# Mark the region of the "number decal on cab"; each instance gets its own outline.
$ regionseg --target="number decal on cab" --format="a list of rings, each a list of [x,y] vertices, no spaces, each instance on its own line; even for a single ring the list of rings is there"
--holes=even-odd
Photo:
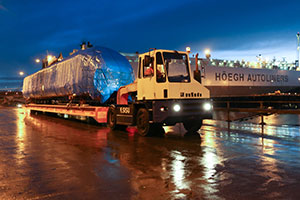
[[[120,113],[125,114],[129,114],[130,112],[130,108],[128,107],[120,107]]]

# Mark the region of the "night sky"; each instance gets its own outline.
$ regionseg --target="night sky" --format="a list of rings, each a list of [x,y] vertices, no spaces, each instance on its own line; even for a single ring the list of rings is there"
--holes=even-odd
[[[118,51],[127,52],[144,52],[151,48],[158,48],[184,50],[186,46],[190,46],[193,53],[200,52],[202,57],[204,48],[210,48],[212,52],[212,58],[255,60],[258,53],[267,57],[281,59],[285,56],[288,61],[294,61],[296,57],[296,47],[297,43],[296,34],[300,29],[300,1],[292,0],[285,1],[279,0],[260,1],[246,0],[235,1],[205,0],[196,1],[190,0],[179,0],[125,1],[115,0],[111,1],[91,0],[80,1],[56,0],[0,0],[0,77],[18,75],[18,71],[23,70],[26,74],[30,74],[40,69],[41,65],[34,62],[35,58],[41,58],[48,52],[57,55],[62,52],[65,57],[84,40],[96,45],[109,47]]]

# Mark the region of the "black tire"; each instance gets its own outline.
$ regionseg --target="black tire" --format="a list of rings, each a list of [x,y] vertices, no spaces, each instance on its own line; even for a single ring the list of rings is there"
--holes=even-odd
[[[107,122],[108,126],[112,129],[110,130],[126,130],[127,126],[125,125],[117,125],[116,120],[116,116],[115,107],[111,106],[108,111],[107,118]]]
[[[136,125],[137,123],[138,134],[144,137],[147,136],[163,136],[165,132],[161,124],[156,123],[152,124],[149,123],[149,114],[148,110],[144,108],[140,108],[138,111],[137,116],[137,120]]]
[[[183,122],[183,125],[186,130],[191,133],[194,132],[196,132],[201,128],[202,124],[202,119],[190,119],[192,120],[187,120]]]
[[[116,122],[116,118],[115,109],[114,107],[110,107],[108,111],[107,118],[107,123],[109,127],[113,130],[116,130],[117,127]]]
[[[165,135],[165,131],[162,126],[162,124],[156,123],[155,124],[151,124],[150,127],[150,131],[151,135],[158,136],[163,136]]]
[[[146,136],[149,135],[150,129],[149,116],[149,112],[144,108],[140,108],[138,111],[136,121],[137,119],[136,124],[137,124],[138,134],[142,136]]]

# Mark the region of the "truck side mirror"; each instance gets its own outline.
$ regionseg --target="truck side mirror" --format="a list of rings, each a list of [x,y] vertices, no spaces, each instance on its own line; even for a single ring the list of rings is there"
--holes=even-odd
[[[194,79],[200,83],[201,85],[201,74],[200,70],[195,70],[194,73]]]

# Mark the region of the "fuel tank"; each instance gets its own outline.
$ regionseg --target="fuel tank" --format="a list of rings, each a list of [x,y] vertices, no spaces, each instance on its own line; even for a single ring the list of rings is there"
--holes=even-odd
[[[118,90],[122,86],[132,83],[134,80],[134,75],[132,67],[126,58],[119,53],[111,49],[103,47],[93,47],[85,50],[80,50],[65,59],[26,77],[23,83],[23,94],[25,98],[40,99],[73,95],[79,96],[82,95],[88,95],[92,99],[94,99],[103,103],[110,97],[112,93]]]

